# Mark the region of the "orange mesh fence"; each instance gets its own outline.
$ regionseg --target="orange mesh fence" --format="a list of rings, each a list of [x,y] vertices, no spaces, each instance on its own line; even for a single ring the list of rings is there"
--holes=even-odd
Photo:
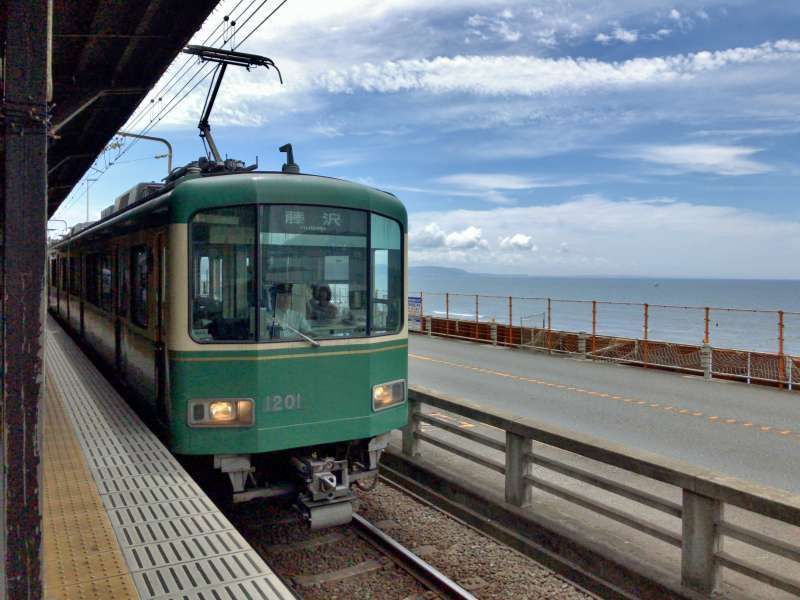
[[[708,326],[709,334],[709,343],[714,347],[730,349],[771,353],[778,353],[779,349],[779,320],[777,311],[763,311],[717,308],[710,308]]]
[[[800,390],[800,312],[789,312],[692,306],[650,305],[638,303],[515,297],[458,293],[440,293],[420,292],[423,299],[423,331],[436,335],[564,353],[580,354],[594,360],[613,361],[691,372],[704,372],[703,343],[711,347],[711,372],[714,376],[777,384]]]

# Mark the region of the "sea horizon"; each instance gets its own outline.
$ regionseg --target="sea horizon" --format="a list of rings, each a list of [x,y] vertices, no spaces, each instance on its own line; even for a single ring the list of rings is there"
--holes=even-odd
[[[552,328],[568,331],[592,331],[591,301],[597,301],[595,330],[602,334],[642,338],[644,325],[643,304],[648,304],[648,334],[650,338],[689,344],[702,344],[705,331],[705,307],[709,307],[709,332],[711,346],[770,352],[779,352],[781,332],[778,311],[784,311],[782,332],[784,353],[800,355],[800,280],[784,279],[684,278],[679,277],[510,275],[474,272],[452,267],[409,266],[409,296],[424,292],[425,314],[450,314],[475,319],[475,295],[478,295],[478,319],[507,323],[509,318],[507,297],[518,298],[512,301],[512,321],[514,325],[528,322],[542,325],[547,323],[547,298],[551,298],[550,313]],[[449,306],[445,305],[444,293],[457,294],[449,297]]]

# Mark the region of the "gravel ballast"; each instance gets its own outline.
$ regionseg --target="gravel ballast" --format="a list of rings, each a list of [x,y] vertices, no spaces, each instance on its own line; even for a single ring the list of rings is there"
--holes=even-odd
[[[357,491],[361,515],[480,599],[555,599],[584,599],[592,597],[539,564],[390,485],[382,482],[371,492]],[[338,599],[355,600],[384,599],[388,600],[435,597],[418,582],[357,535],[350,525],[312,532],[294,518],[292,509],[253,501],[235,508],[231,516],[240,531],[276,572],[290,584],[298,595],[307,600]],[[342,569],[364,569],[363,573],[334,579]],[[330,580],[320,583],[309,583],[316,575]]]
[[[587,599],[593,597],[555,574],[545,567],[389,485],[382,483],[374,491],[367,493],[359,492],[360,514],[408,548],[426,547],[422,558],[481,599],[540,599]]]

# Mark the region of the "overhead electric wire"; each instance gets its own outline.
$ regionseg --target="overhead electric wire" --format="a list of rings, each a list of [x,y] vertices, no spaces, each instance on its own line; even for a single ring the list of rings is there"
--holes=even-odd
[[[178,99],[178,95],[211,63],[204,63],[199,71],[187,81],[169,102],[159,110],[155,117],[151,118],[151,122],[139,132],[139,135],[145,135],[159,123],[173,109],[201,84],[208,76],[213,74],[213,70],[206,73],[190,90]],[[289,0],[283,0],[278,5],[241,40],[233,47],[233,51],[237,49],[246,41],[284,5]],[[238,27],[244,27],[269,0],[263,0]],[[139,138],[134,138],[130,144],[114,159],[117,160],[135,145]]]
[[[191,77],[166,105],[160,108],[158,112],[155,116],[151,116],[149,124],[144,127],[139,134],[143,135],[162,120],[165,115],[164,113],[174,108],[173,104],[178,95],[193,81],[199,72],[204,70],[208,63],[201,65],[200,71]],[[285,0],[275,9],[252,30],[246,37],[233,47],[234,51],[236,49],[254,33],[256,29],[265,23],[287,0]],[[237,24],[237,28],[243,28],[261,9],[270,0],[262,0],[260,4],[245,18],[243,22]],[[256,0],[252,0],[239,14],[235,19],[241,19],[243,15],[249,11],[252,6],[256,3]],[[139,115],[127,128],[132,129],[141,119],[146,114],[146,110],[142,110]],[[220,33],[211,44],[216,44],[220,38],[224,36],[224,32]],[[138,141],[138,139],[133,139],[128,147],[133,147]],[[178,103],[186,97],[186,94],[179,99]],[[125,152],[123,151],[116,157],[119,158]],[[199,81],[202,81],[209,75],[207,74]]]
[[[186,67],[191,67],[194,62],[191,57],[186,56],[186,59],[176,72],[171,75],[168,81],[163,84],[158,92],[151,97],[151,103],[153,98],[163,97],[166,94],[177,84],[176,78],[181,79],[186,72]],[[236,16],[232,16],[235,11],[245,0],[238,0],[235,6],[229,11],[226,17],[230,17],[230,21],[236,22],[257,0],[251,0],[249,4]],[[206,45],[208,41],[226,22],[223,18],[201,43],[201,45]],[[132,130],[138,122],[148,112],[143,108],[135,118],[126,126]],[[225,35],[224,31],[211,42],[212,47]]]
[[[245,42],[250,37],[273,15],[289,0],[284,0],[270,13],[243,39],[234,47],[234,51]]]
[[[214,70],[206,72],[204,76],[200,79],[185,93],[178,99],[178,95],[199,75],[208,67],[210,63],[204,63],[190,79],[174,94],[172,98],[150,121],[145,127],[140,130],[139,135],[144,135],[152,129],[203,82]],[[243,44],[281,8],[289,0],[282,0],[276,7],[236,44],[232,46],[233,51],[237,49]],[[138,142],[139,138],[134,138],[108,165],[98,176],[95,182],[99,179],[113,166]],[[237,29],[245,26],[269,0],[263,0],[245,19],[241,24],[237,24]],[[147,111],[141,110],[139,115],[128,126],[129,130]],[[238,19],[256,3],[252,0],[239,15]],[[77,201],[77,195],[65,206],[65,210],[71,208]],[[203,43],[207,42],[210,37],[220,28],[219,24],[206,38]],[[224,31],[212,41],[212,46],[224,35]],[[245,0],[239,0],[232,12]],[[177,81],[169,87],[166,91],[177,85]],[[88,186],[88,182],[85,180],[81,183]],[[73,193],[78,188],[73,188]],[[170,80],[174,79],[174,75]]]

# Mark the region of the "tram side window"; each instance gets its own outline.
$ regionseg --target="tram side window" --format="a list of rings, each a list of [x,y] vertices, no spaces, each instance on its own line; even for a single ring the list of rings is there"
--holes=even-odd
[[[86,255],[85,263],[86,267],[86,293],[85,297],[87,302],[96,306],[99,304],[98,297],[98,263],[99,255],[95,254]]]
[[[59,258],[60,274],[59,282],[61,290],[67,292],[68,270],[67,259],[63,257]]]
[[[132,289],[131,300],[131,319],[134,324],[144,328],[148,327],[148,297],[149,267],[148,263],[149,253],[147,246],[138,246],[131,249],[131,284]]]
[[[129,275],[130,273],[126,250],[120,248],[118,255],[118,306],[119,314],[126,318],[128,311],[128,299],[130,295],[130,282]]]
[[[192,264],[192,336],[199,341],[255,341],[255,254],[256,210],[252,205],[209,210],[198,213],[191,221]]]
[[[381,335],[399,331],[403,320],[403,307],[404,303],[403,290],[404,276],[403,272],[402,239],[400,226],[397,222],[374,213],[371,218],[372,280],[372,298],[371,335]]]
[[[70,293],[77,296],[81,296],[81,258],[74,256],[69,258],[70,278]]]
[[[100,279],[99,283],[100,293],[99,298],[100,302],[100,306],[104,311],[112,312],[113,297],[112,278],[112,269],[111,256],[108,254],[104,254],[99,257],[98,273]]]

